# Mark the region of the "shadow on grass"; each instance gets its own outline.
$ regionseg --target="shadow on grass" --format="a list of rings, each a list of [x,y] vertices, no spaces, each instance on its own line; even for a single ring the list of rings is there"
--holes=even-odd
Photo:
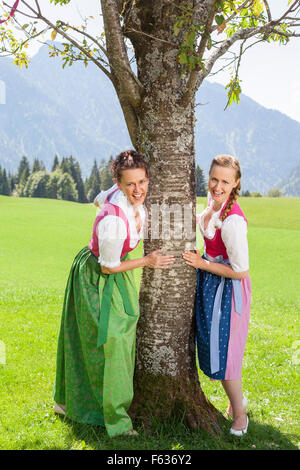
[[[227,421],[222,433],[218,435],[212,435],[200,429],[191,432],[183,423],[173,422],[154,423],[152,432],[146,431],[142,428],[135,427],[139,433],[137,437],[129,436],[121,436],[109,438],[104,427],[85,424],[76,423],[66,418],[60,417],[58,418],[65,421],[69,427],[69,433],[65,441],[65,449],[92,450],[198,450],[298,450],[298,447],[292,442],[297,440],[297,436],[282,433],[276,428],[267,424],[263,424],[250,420],[248,432],[245,436],[238,438],[230,435],[229,431],[232,422]]]

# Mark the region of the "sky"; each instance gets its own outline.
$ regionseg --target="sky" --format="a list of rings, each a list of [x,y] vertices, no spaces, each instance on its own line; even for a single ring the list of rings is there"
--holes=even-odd
[[[278,110],[292,118],[300,122],[300,37],[291,40],[287,45],[271,44],[259,44],[249,49],[242,59],[239,73],[241,84],[242,92],[265,107]],[[74,25],[82,25],[80,17],[93,16],[95,19],[89,19],[89,31],[99,33],[102,23],[99,6],[101,0],[71,0],[70,4],[62,7],[52,5],[49,0],[40,0],[42,12],[51,19],[59,18],[63,20],[67,20]],[[287,3],[287,0],[269,0],[269,5],[274,11],[274,17],[278,16]],[[226,85],[229,81],[230,76],[229,71],[218,73],[207,80]],[[37,51],[41,44],[37,44],[32,49],[32,53]],[[220,66],[213,68],[214,73]],[[58,34],[56,40],[61,40]],[[50,33],[45,39],[50,38]],[[28,0],[29,4],[34,1]]]

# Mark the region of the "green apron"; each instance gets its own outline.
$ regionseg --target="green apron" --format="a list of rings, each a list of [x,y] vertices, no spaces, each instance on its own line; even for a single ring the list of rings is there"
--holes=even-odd
[[[136,327],[139,316],[139,304],[133,271],[109,275],[103,274],[97,259],[87,246],[76,255],[71,269],[66,288],[58,343],[56,377],[53,396],[56,403],[65,405],[67,417],[77,422],[104,425],[110,437],[122,434],[132,429],[132,422],[127,412],[133,397],[133,378],[135,359],[135,341]]]

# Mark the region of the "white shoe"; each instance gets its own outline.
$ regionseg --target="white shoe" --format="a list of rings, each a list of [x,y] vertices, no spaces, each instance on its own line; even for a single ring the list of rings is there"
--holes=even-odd
[[[137,436],[139,435],[137,431],[132,429],[133,430],[130,430],[124,433],[124,435],[129,436]]]
[[[230,432],[230,434],[235,436],[240,437],[247,433],[248,426],[249,422],[248,416],[245,417],[247,418],[246,427],[244,429],[240,430],[236,430],[231,427]]]
[[[59,405],[56,402],[53,407],[53,409],[54,413],[62,415],[66,416],[64,415],[66,414],[64,409]]]

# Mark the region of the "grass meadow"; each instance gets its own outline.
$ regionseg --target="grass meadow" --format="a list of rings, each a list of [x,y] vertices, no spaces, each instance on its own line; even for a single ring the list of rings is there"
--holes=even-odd
[[[108,438],[103,427],[77,424],[52,414],[52,390],[54,381],[57,339],[65,285],[71,264],[76,253],[88,243],[95,214],[95,206],[55,200],[0,197],[0,445],[0,449],[14,450],[31,449],[97,449],[102,450],[141,449],[160,450],[164,449],[271,450],[290,450],[299,448],[299,392],[300,334],[299,330],[300,198],[240,198],[240,204],[248,219],[248,235],[250,255],[250,270],[253,296],[250,326],[245,355],[243,373],[244,390],[249,402],[248,408],[250,420],[248,434],[240,439],[229,436],[230,421],[223,435],[211,436],[200,430],[191,432],[181,423],[158,423],[150,436],[141,429],[138,438],[126,437]],[[201,387],[215,406],[225,413],[227,402],[222,387],[218,382],[212,382],[200,373]],[[204,205],[206,200],[202,197],[197,203]]]

